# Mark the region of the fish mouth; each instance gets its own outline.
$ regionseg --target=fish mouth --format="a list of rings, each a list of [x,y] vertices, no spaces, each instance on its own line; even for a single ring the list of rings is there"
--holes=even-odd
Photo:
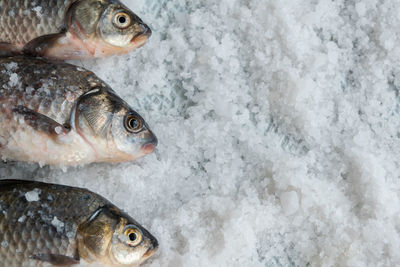
[[[139,34],[146,36],[148,38],[152,35],[152,31],[149,26],[148,26],[145,24],[141,24],[142,32]]]
[[[154,238],[151,237],[151,242],[150,246],[147,250],[143,255],[141,258],[140,262],[142,263],[145,262],[145,261],[156,253],[158,249],[158,241]]]
[[[147,232],[149,240],[148,241],[148,248],[146,252],[143,255],[141,259],[141,262],[143,262],[153,255],[155,254],[158,249],[159,244],[157,239],[145,230]]]
[[[143,153],[147,155],[148,154],[152,153],[155,149],[155,148],[158,144],[158,140],[156,136],[150,131],[150,137],[149,135],[150,140],[145,144],[143,145],[141,149]]]
[[[149,258],[153,255],[155,254],[158,249],[158,247],[154,247],[156,248],[151,248],[147,250],[147,252],[143,255],[143,259],[145,260]]]
[[[145,144],[142,148],[143,153],[146,154],[150,154],[154,151],[155,147],[155,145],[151,143],[147,144]]]
[[[141,24],[140,26],[142,29],[142,31],[137,34],[131,39],[131,43],[138,47],[143,46],[152,34],[152,32],[150,28],[145,24]]]
[[[148,143],[142,146],[142,149],[141,149],[143,153],[147,155],[152,153],[155,149],[155,148],[157,145],[157,143],[155,143],[151,142],[153,143]]]

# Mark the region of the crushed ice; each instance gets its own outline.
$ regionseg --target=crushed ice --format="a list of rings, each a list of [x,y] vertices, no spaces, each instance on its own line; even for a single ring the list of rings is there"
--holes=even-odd
[[[25,193],[25,197],[28,202],[38,201],[40,200],[40,196],[41,190],[37,188],[36,188],[33,190]]]
[[[55,215],[53,219],[51,222],[51,223],[55,228],[56,226],[57,232],[61,233],[62,231],[63,233],[64,227],[64,222],[60,221]]]
[[[33,179],[88,188],[104,196],[126,211],[159,239],[160,250],[147,266],[364,266],[396,266],[400,261],[400,182],[398,169],[400,164],[400,97],[400,27],[400,1],[374,0],[335,1],[327,0],[308,1],[238,0],[137,0],[124,2],[152,27],[153,35],[145,46],[128,55],[101,60],[74,62],[92,70],[103,79],[146,120],[159,139],[156,152],[135,162],[115,165],[97,164],[69,169],[66,173],[54,168],[18,163],[1,166],[1,177]]]

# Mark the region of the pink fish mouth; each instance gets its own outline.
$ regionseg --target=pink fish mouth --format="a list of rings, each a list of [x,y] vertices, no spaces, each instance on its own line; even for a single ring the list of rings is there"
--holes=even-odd
[[[147,143],[149,144],[145,144],[142,148],[143,153],[147,155],[150,154],[154,151],[155,147],[156,146],[152,143]]]
[[[151,248],[147,250],[145,254],[142,256],[141,263],[142,263],[148,259],[156,253],[158,249],[158,247],[154,247],[156,248]]]
[[[149,249],[143,256],[144,259],[147,259],[156,253],[157,249],[157,248],[153,249]]]
[[[143,31],[139,33],[132,38],[131,43],[138,47],[139,47],[143,46],[152,34],[152,32],[150,28],[146,25],[141,25],[143,30]]]
[[[140,34],[142,35],[137,36],[132,39],[131,43],[135,48],[139,48],[143,46],[144,46],[144,45],[147,41],[148,40],[148,36],[144,35]]]

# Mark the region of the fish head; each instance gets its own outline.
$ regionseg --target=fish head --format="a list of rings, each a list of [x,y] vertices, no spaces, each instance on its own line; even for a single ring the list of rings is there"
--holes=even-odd
[[[91,46],[91,49],[97,53],[109,54],[114,53],[120,54],[127,53],[132,50],[143,45],[151,35],[152,31],[140,18],[124,5],[118,1],[114,0],[82,0],[76,2],[73,6],[70,11],[68,22],[69,26],[78,37],[83,40],[86,46]]]
[[[150,257],[155,254],[158,248],[158,242],[156,238],[149,233],[146,229],[142,227],[132,219],[127,216],[121,220],[114,231],[113,240],[110,252],[110,257],[113,258],[113,262],[118,264],[127,265],[137,265],[142,263]]]
[[[128,215],[124,213],[112,206],[104,206],[96,211],[89,219],[88,221],[78,227],[77,237],[78,243],[79,254],[81,258],[89,262],[101,262],[107,264],[107,266],[126,266],[139,265],[154,254],[158,248],[158,243],[157,239],[138,223]]]
[[[109,5],[103,13],[98,25],[98,32],[106,42],[112,45],[119,47],[137,47],[143,45],[151,34],[152,33],[149,27],[136,15],[126,7],[120,3],[114,3]]]
[[[153,152],[158,143],[158,140],[143,118],[109,88],[96,87],[79,98],[71,120],[71,124],[84,140],[89,143],[96,152],[98,161],[119,162],[130,161]]]

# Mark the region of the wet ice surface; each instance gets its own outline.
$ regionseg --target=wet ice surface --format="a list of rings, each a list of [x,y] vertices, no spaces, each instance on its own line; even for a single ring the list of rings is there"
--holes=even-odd
[[[152,1],[124,1],[152,27],[153,35],[147,45],[127,56],[77,63],[93,70],[113,88],[144,117],[159,138],[159,146],[154,154],[130,163],[116,165],[94,164],[85,167],[68,169],[66,173],[46,167],[16,163],[1,165],[1,178],[25,178],[85,187],[106,197],[133,216],[153,233],[160,241],[160,250],[146,266],[271,266],[310,265],[393,266],[400,263],[399,212],[400,110],[400,27],[400,1],[308,1],[227,0],[219,1],[180,0]]]

